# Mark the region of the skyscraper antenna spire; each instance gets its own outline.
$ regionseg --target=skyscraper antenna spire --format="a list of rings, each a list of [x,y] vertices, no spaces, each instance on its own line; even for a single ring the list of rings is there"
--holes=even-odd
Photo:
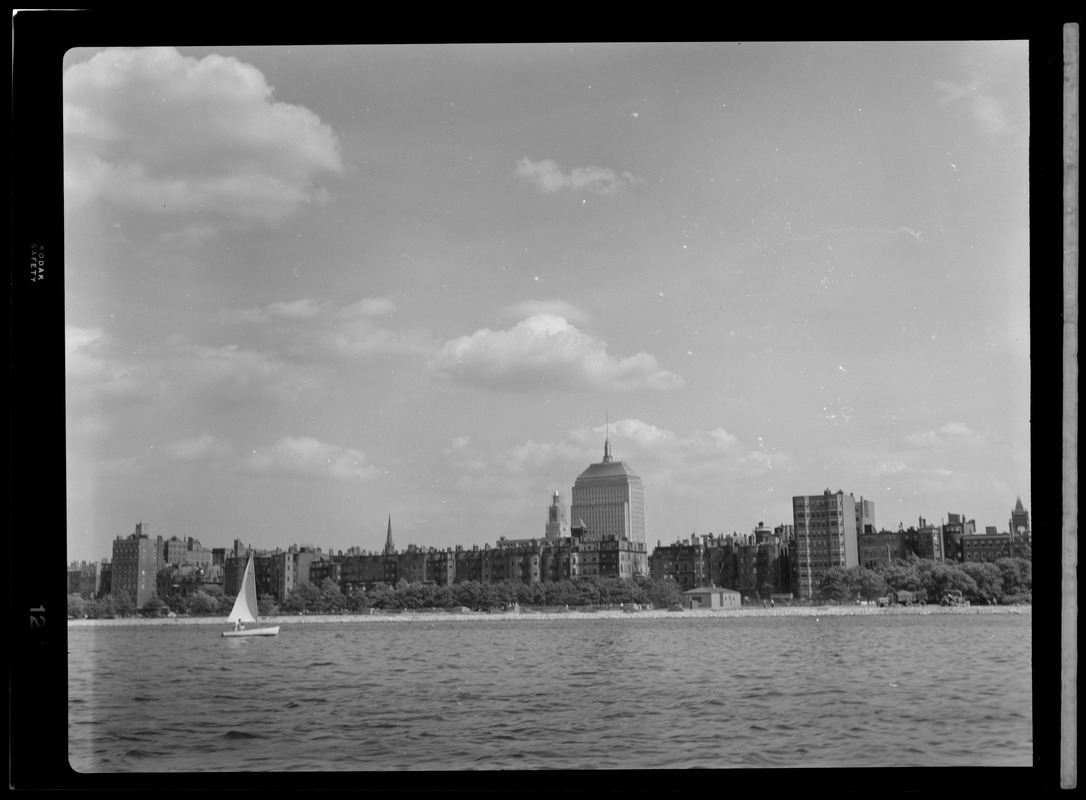
[[[612,460],[609,443],[609,417],[607,412],[605,412],[605,449],[603,463],[610,463]]]

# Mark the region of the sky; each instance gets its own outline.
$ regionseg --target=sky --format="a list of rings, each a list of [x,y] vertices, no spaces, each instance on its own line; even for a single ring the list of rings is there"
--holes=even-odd
[[[194,537],[206,546],[382,548],[389,516],[396,546],[448,547],[543,535],[553,492],[568,500],[576,476],[603,457],[604,441],[645,483],[648,543],[792,522],[791,497],[839,490],[874,501],[877,526],[892,529],[960,514],[1004,532],[1017,497],[1030,509],[1029,134],[1028,42],[933,42],[325,46],[71,50],[64,60],[64,136],[67,543],[69,561],[110,558],[112,541],[146,522],[152,535]]]

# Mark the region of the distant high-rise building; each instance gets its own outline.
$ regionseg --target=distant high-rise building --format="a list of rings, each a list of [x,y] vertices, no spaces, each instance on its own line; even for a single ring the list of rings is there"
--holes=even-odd
[[[570,536],[570,529],[568,511],[559,492],[555,491],[553,496],[552,503],[548,510],[548,519],[545,530],[545,540],[552,541]]]
[[[822,495],[793,497],[793,508],[797,561],[795,569],[798,583],[797,590],[800,598],[813,599],[817,594],[817,588],[823,575],[832,567],[850,567],[858,565],[857,511],[854,497],[839,490],[835,494],[827,488]]]
[[[1029,541],[1030,537],[1030,528],[1029,513],[1024,507],[1020,495],[1010,517],[1009,526],[1010,539],[1012,543],[1023,541]]]
[[[126,591],[138,608],[142,607],[157,592],[157,574],[161,564],[162,554],[162,546],[161,537],[152,540],[149,535],[149,526],[141,522],[136,525],[135,532],[127,537],[118,536],[113,542],[112,555],[112,573],[111,594],[116,595],[121,591]]]
[[[864,499],[862,496],[855,504],[856,512],[856,530],[858,535],[868,532],[875,533],[876,529],[874,505],[873,501]]]
[[[645,543],[646,537],[644,488],[640,477],[621,461],[613,461],[611,454],[609,440],[605,438],[605,448],[603,460],[588,467],[576,480],[572,490],[571,523],[576,526],[583,524],[593,538],[606,538],[613,535],[616,539]]]

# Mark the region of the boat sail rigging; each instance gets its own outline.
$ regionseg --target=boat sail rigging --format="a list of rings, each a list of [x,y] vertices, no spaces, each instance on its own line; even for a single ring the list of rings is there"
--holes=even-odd
[[[245,624],[259,625],[258,606],[253,557],[250,552],[246,566],[241,586],[233,607],[226,621],[236,623],[233,631],[224,631],[221,637],[250,636],[273,636],[278,634],[280,626],[245,628]]]

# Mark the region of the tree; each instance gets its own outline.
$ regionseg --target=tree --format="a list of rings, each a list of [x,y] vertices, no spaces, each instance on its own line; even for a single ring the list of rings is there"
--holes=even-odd
[[[392,586],[382,582],[377,584],[367,593],[369,605],[375,608],[388,609],[400,608],[399,601]]]
[[[371,607],[371,597],[363,590],[355,590],[347,599],[348,604],[347,607],[350,612],[355,613],[362,613]]]
[[[85,612],[88,618],[93,619],[102,619],[113,618],[115,615],[115,605],[114,600],[111,594],[106,594],[93,603],[88,604],[85,608]]]
[[[113,615],[123,618],[135,612],[135,604],[133,599],[127,591],[122,589],[117,589],[112,593],[113,609]]]
[[[965,598],[969,598],[975,595],[977,587],[973,579],[956,564],[945,564],[933,562],[931,568],[925,571],[924,591],[929,602],[939,603],[948,591],[960,591]]]
[[[1007,602],[1010,598],[1016,597],[1020,598],[1031,594],[1031,562],[1022,558],[1012,557],[998,559],[994,563],[999,568],[1002,580],[1003,596],[1003,601]]]
[[[674,579],[669,576],[661,580],[652,582],[653,586],[652,591],[652,603],[655,607],[662,608],[668,608],[673,605],[681,603],[682,596],[682,592],[679,586]]]
[[[975,581],[976,587],[974,598],[978,601],[983,601],[990,604],[999,602],[1003,594],[1001,569],[993,562],[969,562],[961,565],[961,569]]]
[[[68,619],[82,619],[86,613],[85,608],[87,604],[81,596],[77,594],[69,594],[67,597],[67,615]]]
[[[331,577],[326,577],[322,582],[320,589],[319,607],[322,613],[340,613],[346,606],[346,598],[341,591],[338,584]]]
[[[170,611],[178,615],[183,615],[188,613],[188,607],[187,598],[181,595],[172,595],[166,599],[167,606],[169,607]]]
[[[195,616],[210,616],[219,613],[219,601],[206,592],[201,590],[189,596],[187,605],[189,613]]]
[[[166,603],[156,595],[151,596],[145,604],[140,609],[140,614],[145,617],[157,617],[162,615],[162,609],[166,608]]]
[[[847,568],[836,566],[828,569],[823,575],[818,585],[819,595],[823,598],[842,602],[851,601],[856,595],[858,591],[854,576]]]
[[[920,576],[916,561],[903,561],[899,559],[890,564],[882,564],[877,570],[892,591],[905,590],[914,592],[921,591]]]
[[[290,592],[287,598],[282,604],[283,610],[289,613],[307,613],[311,611],[316,612],[320,610],[322,601],[322,590],[308,581],[303,580]]]
[[[275,616],[279,611],[279,607],[272,595],[266,594],[258,596],[258,612],[261,617]]]

